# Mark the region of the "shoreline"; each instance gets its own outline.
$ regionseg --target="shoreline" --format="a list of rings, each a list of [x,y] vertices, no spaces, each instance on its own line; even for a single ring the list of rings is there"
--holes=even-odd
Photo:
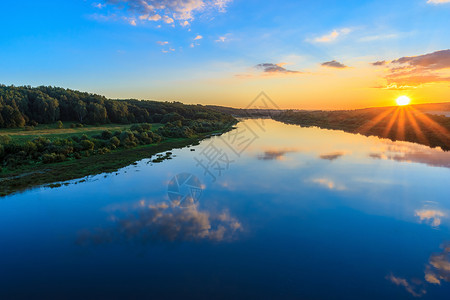
[[[97,175],[104,173],[112,173],[135,162],[146,158],[150,158],[155,155],[162,152],[183,148],[193,145],[197,145],[201,141],[216,135],[221,135],[234,129],[234,126],[222,130],[205,133],[189,138],[171,138],[156,144],[140,146],[130,149],[122,149],[113,151],[105,154],[86,157],[79,159],[57,163],[34,166],[8,174],[8,176],[0,177],[0,198],[41,186],[57,187],[62,185],[61,182]]]

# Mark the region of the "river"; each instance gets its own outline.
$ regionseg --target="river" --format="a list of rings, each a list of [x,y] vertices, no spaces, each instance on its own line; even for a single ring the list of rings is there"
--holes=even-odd
[[[175,299],[184,298],[207,299],[434,299],[448,299],[450,292],[450,153],[420,145],[315,128],[306,128],[260,119],[240,121],[236,130],[202,141],[199,145],[172,151],[172,158],[158,163],[155,158],[145,159],[111,174],[93,176],[56,188],[36,188],[0,199],[0,299]]]

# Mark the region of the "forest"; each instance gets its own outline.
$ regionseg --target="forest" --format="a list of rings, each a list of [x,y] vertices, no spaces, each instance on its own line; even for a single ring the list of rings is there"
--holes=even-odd
[[[233,120],[230,116],[207,108],[200,105],[185,105],[179,102],[166,102],[137,100],[133,99],[123,100],[112,100],[100,95],[56,87],[46,86],[35,87],[25,86],[20,87],[0,85],[0,128],[14,128],[28,126],[32,127],[38,124],[49,124],[58,121],[68,121],[83,124],[98,124],[117,123],[122,124],[145,123],[165,123],[187,119],[196,120],[228,121]]]
[[[117,160],[116,156],[104,155],[117,150],[128,150],[142,146],[152,146],[162,143],[178,145],[180,140],[192,141],[213,132],[222,132],[230,129],[237,121],[231,115],[215,111],[200,105],[187,105],[177,102],[167,102],[128,100],[110,100],[102,96],[54,87],[18,87],[1,85],[0,90],[0,128],[0,164],[0,180],[5,182],[25,172],[40,170],[50,164],[63,163],[69,163],[91,157],[108,156],[110,160],[105,159],[103,164],[120,165],[111,160]],[[117,124],[130,124],[118,130],[103,130],[94,135],[83,134],[82,130],[86,125]],[[131,160],[147,156],[153,151],[142,152],[137,156],[138,152],[123,151]],[[97,159],[88,161],[98,164],[95,173],[105,168]],[[51,134],[41,135],[42,127],[47,128],[53,127]],[[57,132],[66,130],[65,126],[75,133],[65,135]],[[88,167],[82,175],[88,175],[92,168]],[[11,137],[7,132],[15,132]],[[45,127],[41,124],[52,124]],[[17,138],[19,132],[21,139]]]

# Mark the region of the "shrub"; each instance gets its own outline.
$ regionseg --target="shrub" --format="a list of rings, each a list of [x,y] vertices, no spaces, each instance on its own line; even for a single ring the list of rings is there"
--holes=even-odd
[[[143,132],[144,130],[142,126],[137,124],[133,125],[130,127],[131,132],[132,131]]]
[[[9,144],[11,141],[11,137],[7,135],[0,135],[0,144],[5,145]]]
[[[112,139],[113,134],[110,132],[112,131],[106,130],[102,132],[101,135],[101,139],[106,140],[110,139],[111,137]]]
[[[61,162],[65,160],[67,158],[62,154],[50,153],[52,154],[43,154],[42,157],[42,162],[46,164],[49,163]]]
[[[33,131],[34,130],[34,126],[25,126],[24,129],[26,131]]]
[[[110,152],[110,149],[109,149],[105,147],[104,148],[100,148],[98,151],[98,154],[105,154]]]
[[[82,140],[80,143],[81,146],[83,150],[93,150],[95,145],[94,144],[92,141],[88,140]]]
[[[109,142],[111,142],[109,143],[115,147],[118,147],[120,144],[120,140],[115,136],[111,138],[110,138]]]
[[[150,131],[152,129],[152,125],[147,123],[143,123],[142,125],[141,123],[141,127],[142,127],[144,131]]]
[[[58,129],[62,129],[64,126],[62,122],[61,121],[57,121],[57,123],[56,124]]]

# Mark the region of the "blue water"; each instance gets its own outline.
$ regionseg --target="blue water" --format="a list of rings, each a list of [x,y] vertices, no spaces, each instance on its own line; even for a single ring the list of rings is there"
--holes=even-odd
[[[270,120],[247,120],[239,123],[238,130],[203,141],[197,146],[172,151],[174,158],[158,164],[147,158],[116,173],[88,177],[84,183],[76,180],[60,188],[38,188],[0,199],[0,299],[312,299],[450,299],[450,221],[450,153],[411,143],[397,142],[333,131],[287,125]],[[187,196],[189,205],[183,205],[167,195],[176,181],[180,188],[180,197]],[[183,178],[197,179],[189,185],[182,185]]]

